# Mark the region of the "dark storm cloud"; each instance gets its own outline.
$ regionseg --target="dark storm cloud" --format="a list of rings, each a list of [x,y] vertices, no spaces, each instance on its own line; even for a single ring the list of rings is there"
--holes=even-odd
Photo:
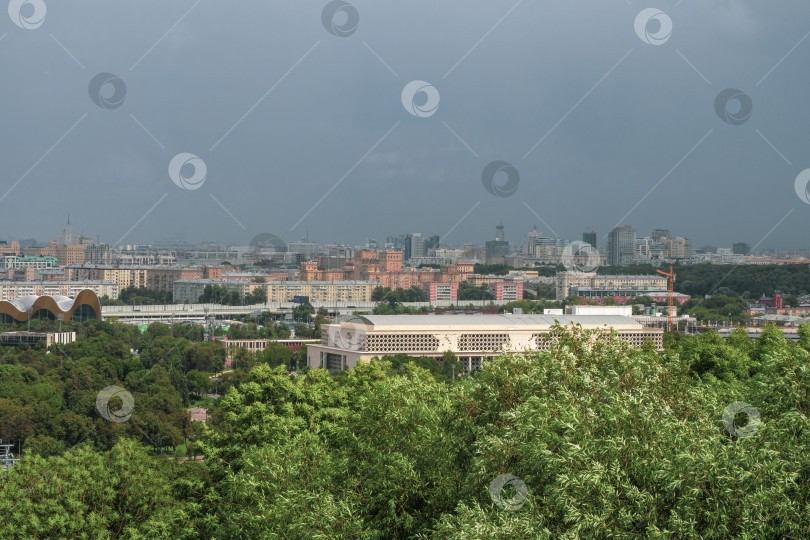
[[[2,130],[0,200],[0,236],[53,238],[70,210],[76,228],[110,241],[141,242],[163,239],[209,240],[247,243],[258,232],[272,232],[289,242],[307,233],[315,240],[349,242],[403,232],[444,233],[469,212],[446,240],[452,243],[490,238],[495,224],[503,220],[509,241],[517,242],[533,226],[574,239],[593,225],[603,234],[622,219],[643,234],[658,226],[691,238],[698,245],[761,240],[789,211],[794,210],[763,244],[776,247],[806,247],[810,208],[795,195],[794,178],[810,164],[805,155],[810,109],[807,98],[810,10],[803,2],[660,2],[656,4],[610,0],[572,2],[352,1],[360,20],[334,19],[347,31],[329,33],[321,18],[325,2],[222,1],[45,2],[48,12],[38,29],[19,28],[10,17],[0,17],[0,45]],[[520,172],[520,186],[513,197],[495,197],[482,186],[481,171],[492,161],[506,161]],[[752,117],[739,125],[726,124],[715,112],[715,97],[727,88],[739,89],[752,99]],[[655,6],[672,20],[672,32],[662,45],[646,44],[633,29],[638,12]],[[415,79],[432,85],[440,96],[438,107],[419,117],[402,106],[402,89]],[[169,177],[169,162],[185,151],[205,163],[206,177],[193,188]],[[91,99],[89,85],[100,72],[118,76],[126,88],[123,100],[105,108]]]

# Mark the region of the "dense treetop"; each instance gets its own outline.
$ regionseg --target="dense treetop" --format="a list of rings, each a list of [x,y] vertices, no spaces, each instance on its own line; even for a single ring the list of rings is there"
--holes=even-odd
[[[56,392],[29,391],[40,400],[29,414],[46,417],[84,399],[81,390],[116,380],[135,390],[136,411],[127,423],[113,425],[95,415],[96,431],[113,435],[65,442],[63,451],[29,452],[0,481],[0,537],[299,538],[649,538],[807,537],[810,520],[810,328],[803,326],[799,343],[787,342],[779,330],[770,326],[757,341],[738,331],[725,340],[713,333],[698,336],[668,335],[665,352],[632,349],[615,337],[589,343],[590,333],[569,327],[550,351],[500,356],[473,373],[452,379],[441,365],[399,357],[376,360],[334,377],[321,369],[291,374],[288,361],[274,354],[253,360],[213,407],[213,416],[198,435],[205,462],[179,462],[157,454],[128,424],[138,422],[139,406],[153,410],[161,388],[171,403],[173,385],[163,358],[147,369],[112,344],[137,338],[126,332],[76,346],[70,364],[51,374],[46,364],[59,364],[59,355],[23,350],[0,366],[1,393],[26,381],[34,389],[48,372]],[[204,372],[207,355],[187,349],[202,344],[187,342],[172,362]],[[150,348],[170,349],[172,336],[151,335]],[[89,381],[75,371],[74,363],[94,368]],[[745,402],[750,408],[724,419],[737,402]],[[756,411],[759,423],[746,413]]]

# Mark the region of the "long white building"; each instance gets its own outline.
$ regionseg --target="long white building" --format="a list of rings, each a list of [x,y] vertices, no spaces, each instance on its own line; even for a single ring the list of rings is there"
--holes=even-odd
[[[118,299],[119,289],[117,283],[104,281],[40,281],[34,282],[0,281],[0,299],[8,301],[30,295],[39,296],[62,296],[74,298],[83,290],[90,289],[100,298],[106,296],[112,299]]]
[[[339,324],[322,325],[322,344],[307,346],[308,365],[312,368],[324,368],[335,371],[354,367],[358,361],[367,361],[373,358],[404,353],[412,356],[440,358],[448,351],[452,351],[467,367],[467,371],[479,368],[484,360],[506,352],[520,352],[550,349],[550,331],[557,321],[564,326],[576,323],[585,329],[615,330],[619,338],[639,347],[649,339],[659,351],[663,346],[663,330],[645,327],[630,317],[617,315],[376,315],[356,316]]]
[[[594,272],[585,272],[565,271],[556,273],[555,280],[556,300],[563,300],[571,294],[571,289],[577,287],[589,287],[595,290],[632,290],[636,289],[667,290],[668,281],[666,277],[659,275],[598,275]]]

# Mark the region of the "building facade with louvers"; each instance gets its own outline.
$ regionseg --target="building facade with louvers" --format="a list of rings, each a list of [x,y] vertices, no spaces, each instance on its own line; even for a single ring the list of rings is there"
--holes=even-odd
[[[663,348],[663,330],[645,327],[630,317],[618,315],[377,315],[355,316],[338,324],[322,325],[321,344],[310,344],[307,348],[308,365],[312,368],[324,368],[334,371],[352,368],[360,361],[403,353],[411,356],[441,358],[447,350],[453,352],[469,371],[479,368],[484,360],[495,357],[505,352],[519,352],[545,350],[551,347],[554,337],[551,331],[557,322],[562,326],[579,325],[586,330],[601,330],[608,334],[614,329],[618,338],[638,347],[649,341],[659,350]]]

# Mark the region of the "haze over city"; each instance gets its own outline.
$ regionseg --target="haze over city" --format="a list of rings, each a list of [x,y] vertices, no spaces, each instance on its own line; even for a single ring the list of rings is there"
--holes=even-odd
[[[810,163],[802,158],[809,123],[807,17],[802,2],[682,2],[663,6],[673,26],[666,40],[644,42],[634,30],[634,19],[644,6],[618,0],[569,4],[475,2],[459,7],[419,1],[396,5],[356,1],[359,22],[347,37],[325,33],[320,4],[254,2],[240,6],[204,1],[168,4],[164,2],[49,4],[42,27],[28,32],[7,19],[0,23],[4,133],[0,225],[8,238],[50,238],[71,212],[83,231],[108,243],[149,243],[157,240],[246,244],[254,235],[268,231],[289,242],[306,236],[323,243],[362,244],[366,238],[419,230],[439,235],[448,244],[489,240],[493,224],[502,220],[513,243],[535,226],[545,234],[575,239],[594,226],[602,240],[612,226],[630,224],[640,231],[668,228],[700,245],[728,246],[741,241],[776,249],[805,249],[810,207],[797,197],[793,181]],[[172,183],[167,167],[183,151],[199,156],[207,170],[203,185],[187,190]],[[728,87],[750,96],[754,112],[740,125],[723,122],[714,108],[717,96]],[[512,196],[493,196],[482,184],[482,170],[499,159],[519,172],[519,185]],[[403,108],[402,92],[411,81],[423,81],[435,88],[439,106],[418,117]],[[121,101],[99,107],[87,93],[92,80],[99,73],[113,74],[126,88],[118,97],[112,83],[101,89]],[[31,220],[34,207],[49,209]]]

